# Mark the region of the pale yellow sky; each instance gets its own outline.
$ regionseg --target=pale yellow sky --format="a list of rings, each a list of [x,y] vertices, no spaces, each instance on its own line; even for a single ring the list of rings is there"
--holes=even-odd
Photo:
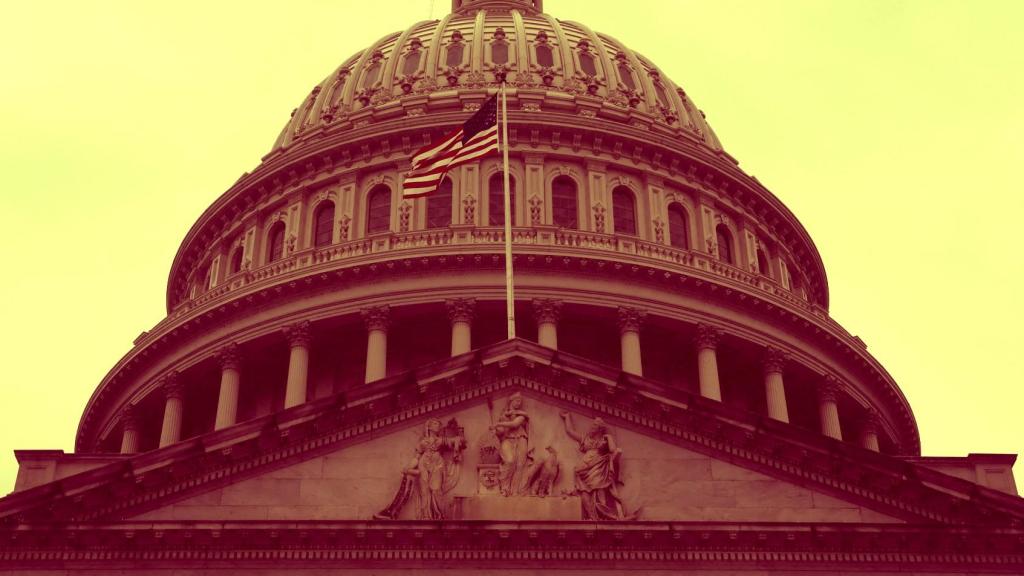
[[[1024,325],[1022,240],[1024,134],[1024,2],[920,1],[642,1],[546,0],[547,12],[612,35],[648,57],[695,99],[731,154],[793,210],[816,241],[829,273],[833,317],[861,338],[901,385],[918,418],[925,455],[963,455],[969,452],[1019,452],[1023,447],[1021,329]],[[165,277],[179,242],[199,214],[243,172],[253,168],[307,92],[347,57],[385,34],[446,13],[446,0],[240,2],[97,2],[6,2],[0,32],[3,71],[0,75],[0,215],[0,244],[6,248],[0,294],[0,361],[4,376],[0,396],[0,495],[14,486],[16,448],[71,448],[80,413],[95,386],[139,334],[163,318]]]

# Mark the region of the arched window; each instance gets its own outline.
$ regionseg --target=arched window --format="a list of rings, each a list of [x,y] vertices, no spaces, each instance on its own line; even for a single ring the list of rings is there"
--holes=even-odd
[[[210,282],[210,274],[211,268],[210,264],[206,264],[197,271],[195,279],[195,295],[198,296],[204,293],[208,290]]]
[[[366,233],[371,234],[390,230],[391,196],[391,190],[387,185],[381,184],[373,188],[367,197],[367,218]]]
[[[727,227],[723,224],[719,224],[716,228],[716,240],[718,248],[719,259],[729,264],[735,264],[732,253],[732,244],[731,235]]]
[[[685,249],[689,249],[689,224],[688,216],[684,208],[678,203],[672,203],[668,208],[668,220],[670,243],[673,247]]]
[[[567,176],[558,176],[552,183],[552,212],[554,225],[565,228],[578,229],[577,198],[577,187],[575,181]]]
[[[488,220],[490,225],[504,225],[504,191],[503,172],[497,172],[491,176],[488,182]],[[515,195],[516,191],[514,178],[510,177],[510,207],[512,215],[511,220],[512,225],[516,225],[515,210]]]
[[[278,221],[272,226],[268,235],[267,263],[279,260],[283,257],[284,249],[285,226],[284,222]]]
[[[619,234],[637,235],[637,230],[635,200],[632,192],[626,186],[618,186],[613,190],[612,195],[614,231]]]
[[[230,261],[230,273],[233,274],[240,272],[242,268],[244,254],[244,250],[242,246],[237,246],[232,253]]]
[[[758,247],[757,252],[758,269],[759,273],[765,276],[770,276],[768,260],[765,253],[762,248]]]
[[[330,201],[323,201],[317,208],[314,219],[314,247],[329,246],[332,242],[333,223],[334,219],[335,207],[334,203]]]
[[[426,227],[429,229],[446,227],[451,225],[452,217],[452,197],[453,185],[451,179],[446,177],[440,184],[435,192],[427,196],[426,203]]]

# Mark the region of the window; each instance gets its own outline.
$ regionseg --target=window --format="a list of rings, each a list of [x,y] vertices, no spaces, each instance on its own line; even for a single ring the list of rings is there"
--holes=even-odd
[[[387,185],[381,184],[372,189],[367,198],[367,221],[366,230],[367,234],[371,234],[390,230],[390,210],[391,190]]]
[[[230,261],[230,273],[233,274],[240,272],[242,268],[244,252],[243,247],[237,246],[232,253]]]
[[[597,76],[596,64],[593,56],[588,52],[580,52],[578,53],[581,68],[586,75],[593,77]]]
[[[366,71],[363,84],[364,88],[372,88],[377,81],[381,69],[381,65],[379,61],[372,64]]]
[[[719,259],[729,264],[735,264],[733,259],[732,250],[732,244],[731,235],[727,227],[723,224],[719,224],[716,228],[716,240],[718,248]]]
[[[285,222],[278,221],[272,226],[268,236],[267,262],[270,263],[279,260],[283,257],[284,250]]]
[[[659,82],[655,82],[654,85],[655,94],[657,98],[660,105],[665,108],[670,108],[670,101],[667,93],[663,85]]]
[[[450,226],[451,222],[452,208],[452,197],[453,185],[451,179],[446,177],[440,184],[435,192],[427,196],[426,203],[427,220],[426,225],[427,229],[436,228],[440,228]]]
[[[491,46],[491,62],[497,65],[502,65],[508,63],[508,44],[504,42],[494,42]]]
[[[538,44],[536,47],[536,52],[537,64],[542,67],[549,68],[554,66],[553,52],[550,46],[546,44]]]
[[[446,56],[446,65],[449,67],[454,67],[459,66],[462,62],[464,45],[461,43],[453,43],[447,47]]]
[[[333,224],[335,208],[334,203],[330,201],[323,201],[317,208],[314,219],[314,246],[318,247],[330,245],[332,241]]]
[[[210,264],[207,264],[197,271],[195,282],[196,286],[195,295],[198,296],[204,293],[209,289],[211,268]]]
[[[757,254],[758,268],[759,273],[765,276],[770,276],[768,260],[763,249],[759,247],[757,250]]]
[[[633,235],[637,235],[636,213],[634,197],[631,191],[626,186],[619,186],[614,189],[612,193],[613,213],[614,229],[615,233]]]
[[[672,203],[668,209],[668,219],[670,243],[673,247],[685,249],[689,249],[689,235],[688,216],[684,208],[679,203]]]
[[[503,172],[498,172],[491,176],[488,183],[488,219],[490,225],[504,225],[504,191]],[[515,211],[515,180],[510,177],[510,207],[512,215],[511,222],[512,226],[516,224]]]
[[[629,90],[634,91],[636,90],[636,85],[631,71],[629,67],[623,63],[618,64],[618,71],[621,81]]]
[[[422,52],[420,51],[413,51],[406,54],[403,64],[402,73],[405,75],[413,75],[418,70]]]
[[[575,181],[566,176],[558,176],[552,183],[552,204],[553,222],[555,226],[573,229],[578,229],[577,202],[577,187]]]

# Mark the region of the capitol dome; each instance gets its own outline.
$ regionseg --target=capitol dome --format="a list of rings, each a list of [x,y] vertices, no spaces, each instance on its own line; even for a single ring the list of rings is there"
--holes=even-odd
[[[0,503],[0,519],[12,527],[34,522],[333,521],[356,546],[389,546],[394,534],[424,548],[423,525],[373,531],[396,520],[623,522],[638,530],[616,539],[669,550],[679,536],[651,535],[649,522],[829,523],[873,526],[906,522],[985,523],[1019,527],[1024,515],[1006,458],[993,455],[925,462],[913,413],[899,386],[860,341],[830,317],[827,277],[816,246],[794,214],[730,156],[683,88],[645,57],[606,34],[545,14],[541,0],[453,0],[451,14],[386,36],[353,55],[308,92],[258,167],[245,174],[200,215],[175,254],[166,286],[167,317],[145,333],[101,381],[81,416],[74,455],[22,452],[18,491]],[[458,167],[427,197],[403,198],[402,185],[413,152],[458,127],[504,84],[507,92],[516,337],[506,338],[502,159],[497,153]],[[266,539],[299,547],[335,538],[305,525],[266,528]],[[538,528],[516,525],[512,538],[536,544]],[[759,546],[775,538],[766,532],[756,543],[717,539],[715,546]],[[589,543],[594,531],[574,524],[566,530]],[[586,434],[573,427],[573,419],[593,419]],[[579,473],[603,457],[608,465]]]
[[[242,350],[255,371],[262,400],[240,398],[237,418],[249,418],[362,382],[415,369],[419,364],[502,340],[503,269],[499,156],[494,155],[449,175],[437,195],[403,200],[400,186],[412,152],[457,126],[505,81],[508,87],[509,135],[519,337],[539,341],[541,310],[557,308],[557,349],[699,394],[702,384],[694,341],[719,349],[715,376],[704,373],[706,394],[729,405],[819,431],[820,391],[827,389],[837,421],[832,434],[890,453],[919,454],[920,441],[911,409],[894,381],[857,340],[828,317],[828,289],[822,260],[801,223],[768,189],[739,169],[684,91],[646,58],[608,36],[545,14],[536,0],[456,0],[449,16],[388,35],[354,55],[309,92],[259,166],[243,176],[202,214],[181,244],[169,274],[166,319],[143,336],[99,386],[81,418],[78,449],[118,451],[126,412],[150,427],[138,430],[138,450],[159,447],[167,374],[204,408],[183,410],[181,439],[215,427],[220,349]],[[283,333],[300,324],[316,332],[307,391],[284,393],[289,351]],[[390,330],[380,359],[365,349],[366,318],[382,315]],[[448,316],[465,307],[473,325],[469,342],[446,346]],[[763,385],[765,362],[785,371],[784,387]],[[627,324],[640,344],[618,342]],[[395,341],[418,352],[396,358]],[[345,361],[323,355],[321,349],[344,350]],[[629,359],[625,346],[639,347]]]

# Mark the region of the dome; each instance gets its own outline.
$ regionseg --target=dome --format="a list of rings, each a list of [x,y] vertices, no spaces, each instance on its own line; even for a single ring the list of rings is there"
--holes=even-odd
[[[214,428],[216,375],[224,357],[247,356],[260,399],[236,405],[239,420],[287,407],[308,392],[283,391],[290,334],[319,334],[294,341],[329,339],[340,357],[313,351],[312,371],[325,371],[311,396],[341,391],[504,340],[503,225],[499,159],[492,155],[452,172],[434,196],[403,199],[400,186],[413,152],[461,124],[505,82],[507,97],[518,337],[633,374],[724,402],[730,407],[815,430],[819,427],[816,400],[825,389],[851,430],[851,442],[868,433],[870,447],[891,453],[918,454],[919,436],[911,408],[891,377],[858,340],[829,317],[825,270],[812,240],[792,212],[727,154],[688,95],[650,61],[608,35],[545,14],[539,0],[455,0],[450,15],[388,35],[354,55],[310,91],[259,166],[218,197],[190,229],[171,264],[165,319],[142,336],[99,385],[81,419],[77,445],[84,450],[116,451],[126,426],[135,420],[159,422],[167,387],[182,386],[193,395],[180,434],[187,438]],[[377,359],[358,342],[372,327],[391,327],[392,340],[417,351]],[[697,356],[676,353],[695,344],[722,349],[721,384]],[[133,449],[154,449],[167,439],[152,423]],[[787,388],[758,386],[766,369],[787,370]],[[443,318],[468,318],[473,331],[447,334]],[[544,318],[561,318],[557,342]]]
[[[692,570],[969,572],[1019,569],[1024,503],[1017,495],[1011,470],[1016,455],[922,458],[916,420],[901,389],[861,342],[829,316],[827,281],[818,251],[795,215],[726,153],[685,93],[642,57],[606,35],[545,15],[541,0],[454,0],[451,15],[389,35],[358,53],[312,90],[261,163],[213,201],[187,233],[170,267],[166,317],[141,336],[98,385],[81,417],[74,455],[55,450],[17,450],[20,467],[15,493],[0,499],[0,538],[13,568],[191,570],[215,573],[396,569],[497,574],[516,568],[602,572]],[[493,135],[493,94],[500,89],[509,108],[502,154],[474,155],[446,173],[429,195],[402,194],[414,152],[460,126]]]
[[[559,20],[542,12],[538,1],[454,1],[453,12],[442,20],[417,23],[405,31],[387,35],[351,57],[312,90],[306,100],[296,108],[273,148],[287,147],[309,135],[381,119],[422,114],[460,106],[460,91],[495,89],[504,81],[519,95],[518,108],[526,112],[555,111],[635,125],[669,137],[703,145],[716,152],[722,148],[702,114],[679,86],[663,75],[654,64],[610,36],[590,30],[583,24]]]

